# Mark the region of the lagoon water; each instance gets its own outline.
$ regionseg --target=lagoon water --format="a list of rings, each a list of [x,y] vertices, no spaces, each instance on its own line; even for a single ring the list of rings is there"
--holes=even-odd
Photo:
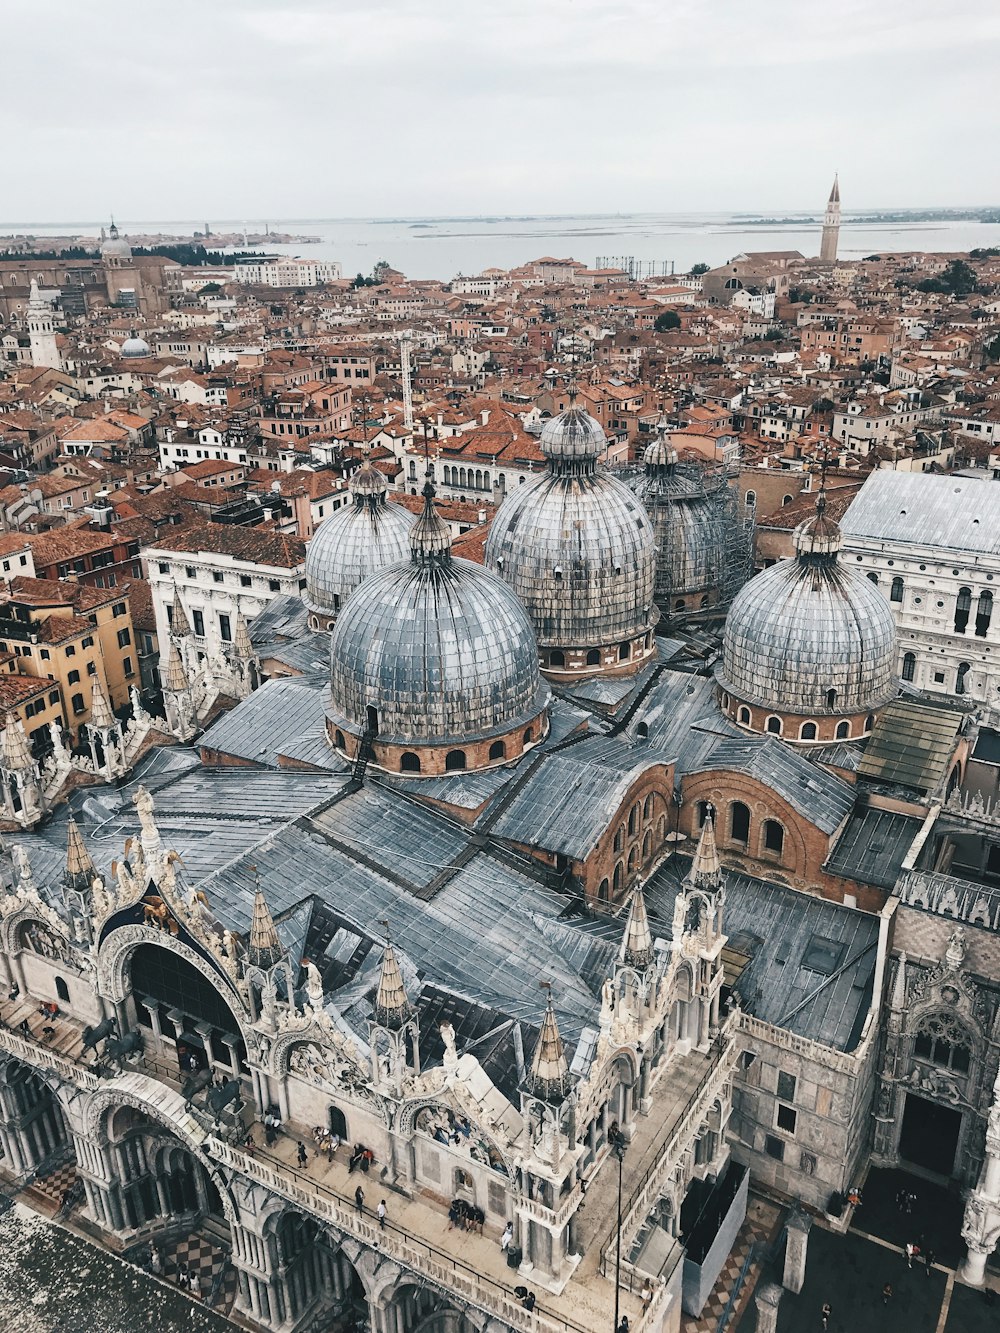
[[[668,213],[464,218],[328,219],[270,218],[266,220],[273,231],[319,237],[317,243],[267,247],[273,251],[341,261],[345,275],[369,273],[380,258],[413,278],[449,279],[459,273],[475,274],[489,267],[509,268],[543,256],[572,257],[592,266],[598,257],[630,256],[684,272],[694,263],[720,264],[743,250],[798,250],[808,256],[819,253],[820,222],[750,225],[745,214]],[[885,223],[848,215],[840,234],[840,257],[847,259],[894,251],[965,252],[973,248],[1000,245],[1000,225],[958,221]],[[11,233],[96,235],[101,219],[58,223],[0,222],[0,238]],[[117,220],[123,232],[188,236],[204,227],[205,221]],[[215,233],[264,230],[264,219],[209,219]]]

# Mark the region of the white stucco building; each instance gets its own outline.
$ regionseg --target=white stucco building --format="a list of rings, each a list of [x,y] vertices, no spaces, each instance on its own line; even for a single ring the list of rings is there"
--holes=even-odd
[[[962,696],[997,707],[1000,703],[1000,611],[994,610],[1000,583],[1000,487],[990,480],[950,475],[935,475],[884,470],[871,475],[845,514],[842,525],[845,559],[863,569],[889,600],[898,630],[898,671],[903,680],[930,692]]]

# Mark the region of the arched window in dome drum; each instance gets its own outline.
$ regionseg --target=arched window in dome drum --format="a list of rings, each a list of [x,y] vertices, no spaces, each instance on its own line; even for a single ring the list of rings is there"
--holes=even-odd
[[[419,773],[421,770],[421,762],[419,756],[413,752],[404,752],[400,758],[400,770],[403,772],[415,772]]]
[[[565,664],[565,655],[562,650],[551,650],[549,656],[549,665],[553,667],[563,667]]]
[[[738,716],[739,723],[743,725],[750,725],[751,721],[751,710],[747,707],[744,706],[739,709]]]
[[[827,689],[826,696],[826,706],[829,708],[835,708],[837,701],[837,691],[835,688]]]
[[[709,598],[708,594],[702,594],[700,601],[700,609],[706,609],[709,604]]]
[[[874,726],[875,718],[873,714],[870,714],[865,717],[864,729],[866,733],[871,732]]]
[[[675,599],[674,608],[675,612],[683,611],[685,608],[685,601],[683,598]]]
[[[505,743],[501,740],[497,740],[490,746],[489,757],[492,760],[506,758],[506,750]]]
[[[600,665],[600,651],[596,649],[593,649],[588,651],[586,658],[586,665]]]
[[[525,745],[529,744],[533,741],[534,735],[533,728],[529,727],[525,731],[523,735],[523,742]]]
[[[372,705],[366,705],[366,729],[374,736],[378,736],[379,726],[378,710]]]
[[[904,583],[901,576],[895,576],[892,580],[890,592],[890,601],[895,602],[902,602],[903,596]]]
[[[619,660],[627,660],[630,656],[631,650],[629,642],[624,641],[619,644],[618,654]]]
[[[817,728],[815,723],[811,721],[807,721],[802,724],[799,735],[801,740],[808,741],[816,739],[817,732]]]
[[[847,739],[850,735],[850,724],[848,720],[843,720],[837,724],[835,735],[837,739]]]
[[[913,681],[915,673],[915,667],[916,659],[915,654],[911,652],[907,652],[903,658],[901,676],[904,681]]]
[[[732,841],[746,846],[749,839],[751,817],[749,807],[742,802],[731,802],[729,809],[730,819],[730,837]]]
[[[990,626],[993,608],[993,593],[988,590],[984,590],[979,594],[975,628],[975,636],[980,637],[985,637]]]
[[[971,668],[970,664],[966,662],[961,662],[958,667],[956,678],[956,694],[963,695],[967,693],[966,678]]]
[[[954,629],[956,633],[965,633],[968,624],[971,607],[971,589],[967,587],[961,587],[958,594],[954,622]]]
[[[783,850],[784,836],[784,829],[776,820],[765,820],[764,825],[764,849],[780,856]]]
[[[768,733],[779,735],[782,733],[782,722],[780,718],[775,716],[770,716],[766,722],[766,729]]]
[[[342,750],[345,748],[345,739],[343,733],[339,729],[335,731],[334,738],[334,747]]]
[[[456,749],[448,752],[445,759],[445,771],[460,771],[466,769],[466,756],[464,751]]]

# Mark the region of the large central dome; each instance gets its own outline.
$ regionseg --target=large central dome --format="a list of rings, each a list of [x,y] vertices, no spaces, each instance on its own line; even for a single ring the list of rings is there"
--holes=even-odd
[[[344,605],[331,637],[331,689],[327,728],[335,747],[353,758],[366,737],[376,764],[391,771],[429,774],[484,767],[516,757],[546,734],[549,691],[539,674],[537,645],[527,614],[507,586],[484,567],[452,556],[449,529],[432,507],[433,487],[426,485],[424,512],[411,530],[411,560],[370,575]]]
[[[751,729],[784,735],[788,740],[817,742],[854,737],[870,729],[873,713],[895,694],[896,633],[891,610],[873,583],[859,572],[839,563],[840,527],[824,515],[825,497],[820,493],[816,516],[799,526],[795,534],[796,557],[775,564],[751,580],[735,598],[726,621],[721,666],[716,670],[723,707],[738,723]]]
[[[625,485],[598,469],[597,461],[608,445],[599,423],[575,403],[575,390],[570,391],[570,408],[545,424],[539,443],[550,464],[546,477],[507,496],[494,518],[484,552],[486,561],[512,589],[531,616],[546,671],[555,678],[631,670],[653,654],[655,551],[652,524],[643,506]]]
[[[306,589],[304,598],[313,628],[330,629],[348,596],[371,574],[408,558],[410,551],[409,535],[417,517],[402,505],[385,502],[388,484],[383,474],[366,463],[355,474],[350,483],[352,503],[337,510],[319,526],[307,548],[305,567]]]

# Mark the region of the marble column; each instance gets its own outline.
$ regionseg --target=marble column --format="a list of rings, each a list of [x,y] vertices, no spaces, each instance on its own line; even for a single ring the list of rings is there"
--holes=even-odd
[[[784,1268],[782,1283],[785,1288],[796,1294],[801,1292],[805,1278],[809,1230],[812,1224],[812,1218],[802,1213],[795,1211],[789,1217],[786,1228],[786,1246]]]
[[[756,1333],[776,1333],[779,1303],[782,1295],[782,1288],[774,1283],[768,1283],[756,1289],[755,1302],[757,1313]]]

